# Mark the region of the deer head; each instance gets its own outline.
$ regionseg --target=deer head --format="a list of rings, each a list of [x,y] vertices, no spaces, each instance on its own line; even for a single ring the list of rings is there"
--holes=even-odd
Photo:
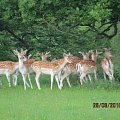
[[[27,60],[25,56],[27,52],[27,50],[26,50],[19,52],[17,51],[19,50],[13,50],[14,54],[19,57],[17,58],[21,61],[26,61]]]
[[[104,57],[107,58],[113,57],[111,53],[111,48],[104,48],[105,52],[104,53]]]
[[[89,60],[89,56],[90,52],[87,53],[86,51],[86,53],[79,51],[80,55],[81,53],[83,57],[83,60]]]
[[[47,58],[51,56],[51,53],[50,52],[46,52],[44,55],[42,51],[42,53],[40,52],[36,53],[41,56],[42,60],[43,61],[47,61]]]
[[[98,52],[96,49],[96,52],[93,52],[92,50],[92,55],[91,56],[92,60],[96,62],[97,58],[102,52]]]
[[[73,56],[74,55],[68,55],[70,54],[63,53],[64,60],[68,63],[72,63],[72,60],[69,58]]]

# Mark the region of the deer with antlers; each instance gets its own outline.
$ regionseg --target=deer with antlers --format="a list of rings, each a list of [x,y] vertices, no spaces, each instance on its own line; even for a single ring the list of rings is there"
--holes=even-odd
[[[86,75],[88,75],[90,82],[91,80],[91,78],[89,74],[92,72],[93,72],[95,76],[95,80],[97,78],[96,71],[96,61],[99,54],[101,54],[101,52],[97,52],[97,49],[95,55],[93,52],[92,55],[92,60],[81,60],[77,65],[77,69],[80,74],[81,74],[80,77],[80,82],[82,86],[83,82],[83,78],[84,79]]]
[[[103,70],[104,79],[106,79],[106,74],[108,76],[110,80],[113,80],[114,78],[114,74],[113,76],[114,73],[112,60],[111,59],[112,55],[110,51],[111,49],[104,48],[105,52],[104,53],[104,57],[102,61],[101,62],[101,66]]]
[[[19,70],[22,76],[24,84],[24,90],[26,90],[26,85],[29,86],[26,80],[27,76],[30,84],[30,87],[33,88],[32,85],[30,77],[30,73],[33,73],[33,70],[31,69],[31,65],[34,61],[35,63],[35,59],[29,59],[27,60],[25,56],[27,51],[28,50],[26,50],[19,52],[16,50],[13,51],[16,56],[18,56],[19,64]]]
[[[29,54],[26,58],[25,56],[26,61],[24,61],[24,65],[25,63],[28,67],[28,64],[32,64],[35,60],[36,62],[36,59],[30,57],[33,55]],[[15,87],[17,84],[17,77],[19,74],[19,68],[18,70],[14,75],[13,73],[14,78],[13,76],[13,83]],[[30,87],[27,81],[26,80],[26,84],[29,88]],[[32,71],[31,71],[30,74],[34,72]],[[19,63],[19,62],[18,61],[18,63]]]
[[[47,61],[47,58],[51,57],[51,53],[49,52],[47,52],[44,54],[40,52],[36,53],[41,56],[43,62],[44,60],[44,62]]]
[[[51,91],[52,89],[54,76],[57,82],[58,88],[60,88],[59,85],[59,79],[58,75],[60,71],[61,73],[61,71],[67,63],[71,63],[70,59],[69,61],[69,56],[68,55],[64,55],[64,58],[63,59],[59,59],[54,61],[48,62],[49,61],[44,62],[42,61],[38,61],[34,62],[31,66],[34,71],[36,75],[35,79],[36,81],[36,83],[38,87],[38,89],[41,89],[40,85],[39,80],[41,73],[42,73],[46,74],[51,75]]]

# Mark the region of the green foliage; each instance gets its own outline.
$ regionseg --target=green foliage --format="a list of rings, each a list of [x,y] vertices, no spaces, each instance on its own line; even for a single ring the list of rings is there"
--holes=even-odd
[[[78,51],[81,50],[86,51],[90,49],[97,49],[101,50],[101,48],[110,46],[110,35],[116,36],[117,32],[117,27],[115,26],[118,22],[120,17],[119,13],[120,4],[119,0],[114,1],[110,0],[84,0],[86,1],[80,0],[81,1],[75,0],[70,0],[66,1],[62,0],[11,0],[13,1],[7,0],[1,0],[0,3],[0,38],[2,46],[0,51],[11,51],[14,49],[18,49],[22,48],[25,49],[30,49],[34,53],[39,50],[43,52],[48,51],[52,51],[53,57],[57,58],[62,57],[63,52],[70,52],[73,54],[78,55]],[[6,59],[5,56],[0,58],[2,60]],[[12,54],[12,60],[14,58]],[[7,45],[6,42],[4,42],[7,41]]]
[[[115,67],[114,65],[115,72],[115,76],[116,80],[119,80],[120,82],[120,39],[119,41],[120,35],[120,23],[118,27],[119,27],[118,31],[119,29],[117,36],[114,37],[111,41],[111,46],[113,53],[113,58],[112,58],[114,62]]]
[[[96,19],[99,24],[101,21],[108,20],[108,19],[111,14],[111,9],[108,8],[108,5],[111,3],[107,1],[109,0],[100,0],[102,1],[98,2],[93,6],[92,7],[92,8],[89,13],[91,17],[95,19],[95,21]]]

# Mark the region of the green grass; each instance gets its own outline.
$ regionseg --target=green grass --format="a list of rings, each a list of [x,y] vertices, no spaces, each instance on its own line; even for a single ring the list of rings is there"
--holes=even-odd
[[[50,87],[50,77],[47,77],[43,76],[41,80],[41,85],[42,89],[40,90],[37,89],[34,79],[34,77],[32,77],[32,81],[34,88],[33,90],[29,88],[28,87],[26,91],[24,91],[23,87],[23,83],[21,78],[19,78],[18,85],[14,87],[9,88],[8,85],[7,81],[5,77],[2,77],[3,86],[0,87],[0,120],[107,120],[105,119],[114,120],[119,120],[120,112],[120,108],[93,108],[93,103],[96,102],[101,102],[99,103],[105,102],[109,103],[110,102],[120,102],[120,88],[118,84],[114,83],[112,83],[112,84],[107,81],[100,80],[94,83],[90,84],[88,83],[82,86],[79,85],[78,81],[73,80],[78,78],[72,77],[71,80],[72,88],[69,88],[65,81],[65,87],[60,91],[57,87],[56,83],[54,81],[53,89],[51,92]]]

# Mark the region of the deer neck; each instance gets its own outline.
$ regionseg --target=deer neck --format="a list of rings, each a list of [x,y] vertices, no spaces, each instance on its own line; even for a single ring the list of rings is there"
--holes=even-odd
[[[111,58],[109,56],[105,56],[105,58],[110,61],[111,61]]]
[[[84,61],[85,60],[89,60],[88,56],[84,55],[86,56],[83,56]]]
[[[19,68],[21,68],[25,65],[24,64],[23,60],[20,60],[19,58]]]
[[[45,58],[41,60],[44,62],[48,62],[47,61]]]
[[[12,63],[14,64],[14,70],[18,69],[19,67],[19,63],[17,62]]]
[[[60,64],[59,69],[60,71],[63,67],[64,69],[64,66],[68,63],[64,58],[63,61],[61,65]]]

